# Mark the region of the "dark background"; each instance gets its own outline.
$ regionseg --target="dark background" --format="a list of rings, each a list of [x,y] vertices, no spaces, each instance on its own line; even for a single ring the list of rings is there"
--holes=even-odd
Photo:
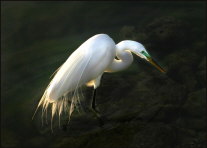
[[[11,2],[1,2],[1,147],[36,147],[101,148],[200,148],[206,147],[206,52],[206,19],[206,2],[104,2],[34,2]],[[82,110],[80,114],[75,110],[67,131],[58,128],[58,118],[54,122],[54,133],[50,129],[50,123],[41,125],[41,109],[32,121],[31,119],[39,100],[50,81],[49,77],[68,57],[82,43],[90,37],[100,33],[105,33],[112,37],[116,43],[126,39],[135,40],[142,43],[159,64],[167,70],[167,74],[163,74],[146,62],[134,56],[134,63],[125,71],[111,74],[105,73],[97,93],[97,106],[105,120],[105,125],[100,128],[97,120],[92,113]],[[85,106],[92,96],[92,88],[85,88],[84,93],[86,101]]]

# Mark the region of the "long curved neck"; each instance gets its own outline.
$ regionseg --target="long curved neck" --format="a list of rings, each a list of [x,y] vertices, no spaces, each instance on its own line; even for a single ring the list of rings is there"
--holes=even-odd
[[[131,53],[132,50],[132,53],[134,48],[132,46],[134,45],[130,43],[132,42],[130,41],[123,41],[119,43],[116,46],[116,55],[118,59],[119,60],[115,59],[113,61],[106,70],[105,72],[115,72],[123,70],[127,68],[133,61],[133,57]]]

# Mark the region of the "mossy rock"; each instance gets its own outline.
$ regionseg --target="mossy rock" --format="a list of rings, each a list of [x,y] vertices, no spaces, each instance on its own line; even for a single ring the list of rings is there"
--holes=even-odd
[[[206,90],[205,88],[191,93],[188,95],[188,97],[187,101],[183,107],[187,112],[189,116],[194,117],[199,117],[203,118],[205,115],[206,109],[205,104],[206,106]]]

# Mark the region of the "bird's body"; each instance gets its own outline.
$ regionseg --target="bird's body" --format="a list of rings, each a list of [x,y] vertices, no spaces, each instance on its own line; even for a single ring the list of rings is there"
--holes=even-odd
[[[100,34],[92,37],[82,44],[78,49],[74,51],[64,64],[61,67],[51,82],[49,87],[48,88],[48,99],[52,102],[53,102],[59,99],[62,95],[74,90],[75,89],[89,82],[88,85],[89,86],[93,85],[93,81],[103,74],[103,73],[112,62],[115,56],[115,44],[113,40],[107,35],[103,34]]]
[[[64,64],[60,67],[45,91],[39,103],[37,108],[42,105],[43,109],[43,113],[47,109],[49,104],[52,104],[52,118],[57,110],[60,116],[63,111],[69,111],[69,116],[71,115],[76,105],[79,101],[79,97],[75,95],[78,88],[86,84],[87,86],[97,88],[100,84],[101,77],[104,72],[116,72],[127,68],[133,61],[133,57],[131,52],[142,58],[147,60],[155,66],[161,71],[164,72],[162,68],[160,67],[153,61],[143,45],[135,41],[126,40],[121,42],[116,45],[114,41],[106,34],[99,34],[90,38],[86,41],[77,49],[71,54]],[[71,102],[70,108],[68,105],[68,98]],[[70,99],[67,96],[68,94],[72,94]],[[118,59],[114,58],[117,57]]]

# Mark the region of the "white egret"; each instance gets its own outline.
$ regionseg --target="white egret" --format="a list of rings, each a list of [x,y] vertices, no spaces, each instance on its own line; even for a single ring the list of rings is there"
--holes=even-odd
[[[69,116],[69,119],[77,104],[79,103],[78,88],[86,84],[88,87],[92,87],[96,90],[100,83],[101,78],[104,72],[115,72],[123,70],[130,66],[133,61],[132,53],[144,59],[153,65],[162,72],[165,72],[151,57],[150,55],[142,44],[138,42],[130,40],[124,40],[117,44],[106,34],[97,34],[86,41],[76,50],[74,51],[58,70],[56,70],[56,73],[46,89],[39,103],[35,112],[36,113],[37,109],[42,105],[42,116],[46,110],[46,112],[50,103],[52,105],[51,110],[52,113],[51,118],[51,127],[54,114],[57,112],[59,116],[59,118],[63,111],[68,112]],[[92,108],[95,110],[95,90],[94,93],[92,104]],[[118,59],[114,58],[117,57]]]

